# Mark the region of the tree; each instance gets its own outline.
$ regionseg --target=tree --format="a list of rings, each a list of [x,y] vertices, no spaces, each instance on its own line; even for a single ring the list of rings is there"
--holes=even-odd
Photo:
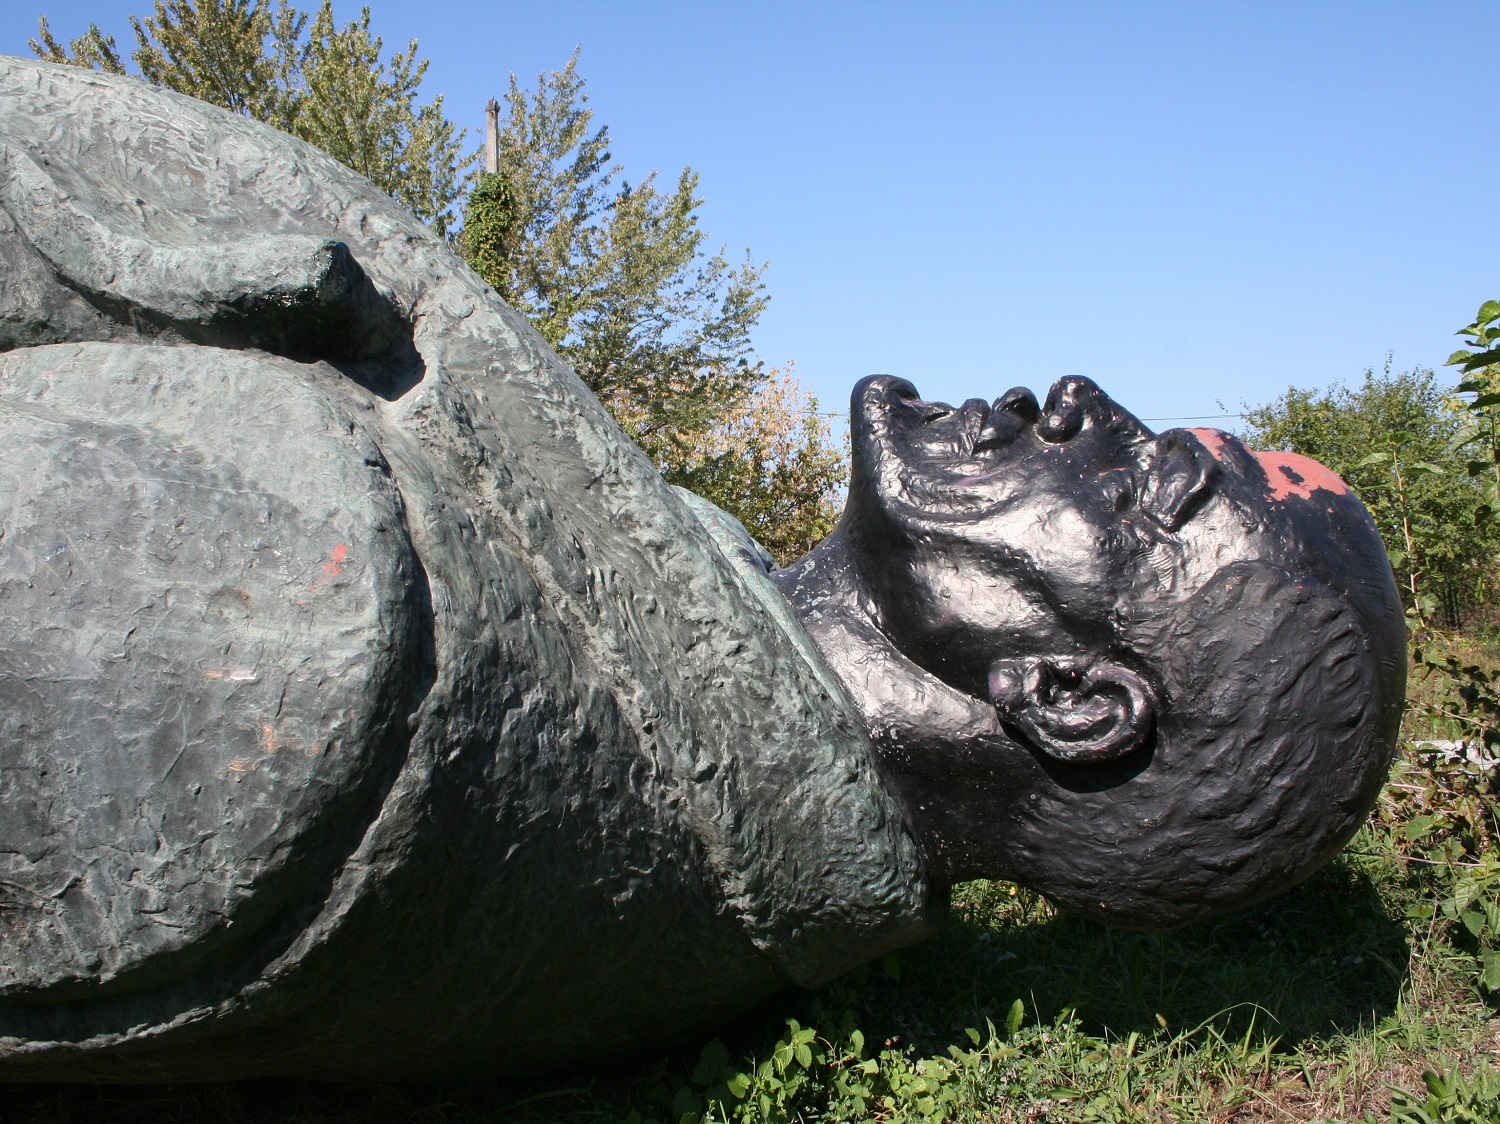
[[[788,375],[769,372],[753,354],[749,337],[767,303],[760,266],[749,255],[733,269],[722,252],[706,253],[696,175],[685,167],[670,190],[658,188],[654,172],[632,186],[611,161],[607,128],[594,129],[575,55],[562,70],[542,75],[529,96],[511,75],[498,174],[480,176],[469,196],[457,244],[472,266],[564,356],[670,482],[698,491],[740,519],[784,562],[800,554],[828,531],[845,460],[811,398]],[[138,47],[130,56],[143,78],[292,132],[365,175],[443,235],[450,233],[474,157],[459,154],[464,134],[444,117],[442,98],[418,102],[427,61],[417,59],[417,42],[382,61],[382,39],[371,35],[368,7],[357,21],[337,26],[328,0],[311,17],[282,0],[182,0],[156,0],[152,16],[131,19]],[[93,25],[65,48],[54,39],[44,17],[32,51],[47,60],[125,73],[115,41]]]
[[[832,530],[841,512],[835,498],[848,473],[844,450],[834,440],[827,419],[818,412],[818,401],[787,371],[772,371],[749,399],[722,415],[699,443],[673,467],[669,479],[734,514],[783,566],[806,553]]]
[[[1459,349],[1450,356],[1445,365],[1458,366],[1465,377],[1456,389],[1467,418],[1454,445],[1479,458],[1469,460],[1466,467],[1471,476],[1482,482],[1485,499],[1475,510],[1475,521],[1487,524],[1500,523],[1500,301],[1490,300],[1481,305],[1474,322],[1457,333],[1479,350]]]
[[[468,203],[460,244],[472,266],[500,295],[530,319],[650,454],[666,453],[662,445],[708,429],[715,414],[746,399],[765,375],[750,359],[750,333],[767,302],[758,267],[749,259],[737,270],[730,269],[722,254],[704,256],[705,233],[697,226],[697,176],[685,167],[671,192],[657,190],[654,172],[638,185],[614,184],[622,169],[612,163],[606,126],[590,132],[591,117],[574,56],[562,70],[541,76],[531,97],[511,77],[501,138],[498,174],[484,176]]]
[[[301,50],[299,43],[307,18],[283,2],[274,14],[262,0],[211,0],[200,4],[185,0],[157,0],[153,16],[130,19],[139,47],[132,55],[143,79],[293,132],[302,100],[296,87]]]
[[[27,44],[36,56],[47,61],[101,70],[122,75],[126,72],[118,54],[115,37],[106,35],[92,22],[84,35],[71,41],[66,49],[53,38],[46,16],[39,19],[39,39],[30,39]]]
[[[325,0],[312,18],[280,0],[273,12],[268,0],[156,0],[152,16],[130,18],[138,45],[131,57],[143,79],[268,123],[305,139],[369,178],[443,235],[451,227],[473,157],[461,155],[464,133],[444,117],[441,96],[421,105],[417,97],[428,63],[417,58],[417,42],[381,61],[382,40],[369,34],[370,10],[365,7],[360,20],[336,26],[329,0]],[[125,73],[114,39],[93,26],[66,49],[56,42],[44,17],[31,50],[46,60]]]
[[[785,562],[818,540],[831,526],[832,496],[843,475],[843,454],[833,445],[812,400],[785,374],[770,374],[753,355],[749,336],[766,304],[761,267],[749,256],[732,269],[723,253],[705,253],[706,234],[698,225],[697,175],[685,167],[671,190],[658,189],[654,172],[635,185],[619,180],[623,169],[612,161],[607,127],[594,128],[575,54],[563,69],[541,76],[529,95],[512,75],[506,96],[497,173],[484,175],[469,198],[459,244],[471,265],[499,294],[530,319],[671,481],[698,492],[736,516]]]
[[[1420,369],[1393,375],[1388,366],[1380,374],[1368,369],[1358,387],[1336,385],[1320,392],[1292,388],[1272,403],[1247,411],[1244,438],[1251,446],[1294,451],[1315,458],[1343,477],[1369,508],[1387,546],[1410,611],[1420,624],[1436,614],[1454,629],[1489,601],[1495,591],[1495,553],[1500,541],[1500,526],[1477,522],[1472,515],[1483,491],[1470,475],[1463,451],[1465,419],[1430,370]]]

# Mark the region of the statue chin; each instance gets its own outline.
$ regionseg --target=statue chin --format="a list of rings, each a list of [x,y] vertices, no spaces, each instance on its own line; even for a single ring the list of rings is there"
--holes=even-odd
[[[0,1081],[190,1081],[277,1075],[356,1081],[494,1077],[661,1048],[936,932],[952,881],[980,876],[1019,879],[1074,909],[1123,925],[1169,925],[1226,911],[1287,887],[1335,852],[1364,817],[1391,755],[1402,691],[1405,637],[1389,569],[1369,518],[1334,478],[1208,433],[1152,433],[1085,379],[950,408],[891,378],[865,380],[853,392],[854,470],[847,512],[829,540],[781,572],[725,513],[670,488],[542,339],[438,239],[362,178],[286,134],[126,78],[13,59],[0,68],[0,822],[7,845],[0,857]]]

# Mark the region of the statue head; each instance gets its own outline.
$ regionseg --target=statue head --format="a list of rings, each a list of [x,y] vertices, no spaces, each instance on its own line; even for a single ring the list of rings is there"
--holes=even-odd
[[[1314,462],[1287,454],[1254,454],[1228,433],[1177,429],[1155,434],[1085,378],[1059,381],[1043,405],[1024,387],[957,407],[922,400],[906,380],[877,375],[856,386],[851,415],[853,470],[848,505],[834,536],[780,578],[815,639],[861,706],[885,768],[940,878],[1009,877],[1077,910],[1130,926],[1174,924],[1249,904],[1297,882],[1332,856],[1363,820],[1389,765],[1404,685],[1404,626],[1390,568],[1373,522],[1341,480]]]

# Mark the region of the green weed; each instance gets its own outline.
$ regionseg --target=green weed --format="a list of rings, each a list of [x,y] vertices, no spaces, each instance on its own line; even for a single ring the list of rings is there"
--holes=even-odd
[[[1426,1096],[1399,1092],[1394,1096],[1390,1118],[1393,1124],[1500,1124],[1500,1073],[1484,1068],[1469,1079],[1457,1072],[1447,1074],[1430,1071],[1423,1074]]]

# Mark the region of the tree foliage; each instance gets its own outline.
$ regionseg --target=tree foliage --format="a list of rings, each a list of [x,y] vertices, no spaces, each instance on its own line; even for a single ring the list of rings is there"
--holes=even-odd
[[[201,4],[183,0],[157,0],[152,16],[130,18],[139,48],[131,55],[144,79],[292,132],[302,101],[296,88],[301,36],[307,19],[283,3],[274,14],[262,0],[213,0]]]
[[[827,533],[834,491],[843,477],[843,457],[816,411],[816,403],[785,374],[775,375],[754,357],[749,337],[767,303],[759,266],[747,252],[742,264],[731,268],[723,250],[709,254],[699,220],[698,176],[685,167],[670,190],[658,187],[655,172],[632,186],[612,160],[607,127],[595,127],[575,55],[563,69],[541,76],[530,93],[512,76],[504,101],[497,173],[484,175],[468,200],[460,246],[472,266],[499,294],[530,319],[671,481],[698,492],[739,518],[784,562]]]
[[[529,96],[513,76],[506,96],[498,175],[484,177],[468,205],[461,245],[474,268],[500,295],[529,318],[650,453],[664,442],[707,427],[716,411],[744,401],[764,376],[750,357],[750,332],[767,303],[758,267],[751,261],[731,270],[723,256],[703,253],[706,235],[697,225],[697,176],[685,167],[673,191],[658,190],[654,172],[637,185],[614,183],[623,169],[611,162],[607,127],[593,128],[575,57],[561,70],[542,76]]]
[[[1466,348],[1454,352],[1445,363],[1460,368],[1464,378],[1457,388],[1457,395],[1467,416],[1455,443],[1455,447],[1466,451],[1470,458],[1466,465],[1468,473],[1482,484],[1485,496],[1474,512],[1476,522],[1491,525],[1500,524],[1500,301],[1490,300],[1481,305],[1474,322],[1457,333],[1478,350]]]
[[[1245,441],[1255,447],[1295,451],[1319,460],[1347,480],[1372,513],[1387,547],[1410,612],[1422,624],[1435,614],[1454,628],[1486,604],[1495,591],[1495,551],[1500,542],[1497,526],[1473,518],[1483,490],[1470,474],[1463,448],[1468,428],[1464,415],[1428,369],[1392,374],[1388,365],[1380,374],[1367,369],[1360,384],[1313,391],[1291,388],[1272,403],[1247,411]]]
[[[338,26],[328,0],[311,17],[281,0],[273,10],[269,0],[156,0],[151,16],[130,18],[138,46],[130,55],[143,79],[265,122],[305,139],[369,178],[442,235],[451,227],[474,157],[462,155],[464,133],[445,118],[441,96],[422,104],[419,91],[428,63],[418,58],[416,42],[382,60],[383,40],[370,34],[370,9],[364,8],[360,19]],[[122,73],[126,70],[113,39],[94,26],[66,47],[56,41],[44,17],[31,48],[42,59]]]
[[[749,337],[767,303],[762,271],[748,252],[737,267],[707,249],[696,173],[685,167],[671,188],[659,187],[654,172],[632,185],[612,161],[607,128],[594,126],[575,55],[561,70],[542,75],[531,93],[510,77],[497,174],[476,177],[456,243],[475,270],[561,353],[670,481],[699,492],[737,517],[784,563],[809,548],[829,530],[845,460],[812,399],[786,374],[771,373],[754,355]],[[415,43],[382,59],[383,41],[371,33],[368,7],[358,20],[338,26],[328,0],[309,16],[284,0],[156,0],[151,16],[130,18],[137,45],[130,57],[142,78],[297,134],[367,177],[442,234],[450,233],[475,157],[460,154],[464,134],[444,116],[442,99],[419,101],[426,66]],[[94,25],[66,47],[56,41],[44,17],[31,49],[43,59],[120,73],[127,70],[114,40]]]
[[[735,515],[782,565],[802,556],[831,532],[839,516],[838,491],[847,474],[846,458],[825,417],[819,413],[817,400],[787,371],[772,371],[747,400],[725,412],[669,473],[670,479]]]
[[[27,41],[35,56],[47,61],[101,70],[111,73],[122,74],[126,72],[119,55],[114,37],[105,34],[92,22],[84,35],[71,41],[66,48],[55,40],[45,16],[39,19],[39,38]]]

